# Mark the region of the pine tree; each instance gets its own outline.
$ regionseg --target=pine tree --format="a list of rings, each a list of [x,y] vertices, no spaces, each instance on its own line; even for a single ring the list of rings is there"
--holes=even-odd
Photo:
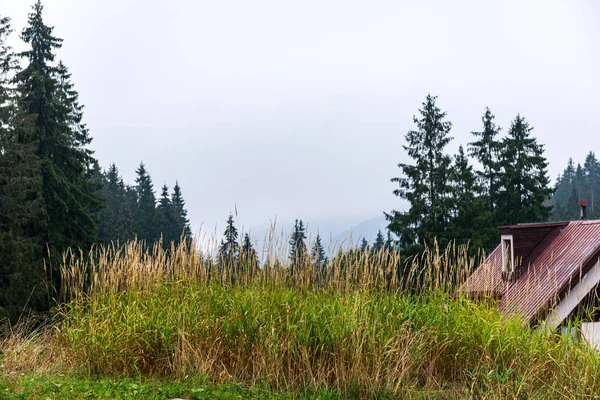
[[[367,240],[363,236],[360,246],[360,251],[362,252],[369,251],[369,245]]]
[[[185,207],[185,202],[178,182],[176,181],[173,191],[171,201],[174,214],[175,238],[176,244],[179,244],[181,236],[189,245],[192,240],[192,234],[189,220],[187,217],[187,211]]]
[[[243,238],[241,250],[240,254],[241,266],[242,270],[246,270],[249,271],[251,278],[259,266],[259,262],[258,255],[252,244],[250,237],[248,233],[246,233]]]
[[[488,210],[492,213],[494,213],[498,196],[500,181],[500,175],[501,171],[499,158],[501,147],[501,143],[497,138],[500,132],[501,128],[494,123],[495,117],[487,107],[482,117],[483,129],[481,132],[471,132],[478,139],[468,144],[469,155],[475,158],[482,166],[482,171],[476,171],[481,183],[479,187],[485,196]]]
[[[385,247],[386,251],[391,252],[395,247],[395,240],[393,239],[391,231],[388,228],[387,230],[385,243]]]
[[[163,248],[168,249],[172,242],[177,242],[179,238],[177,234],[177,227],[175,224],[175,215],[169,193],[169,189],[165,183],[162,188],[160,199],[156,211],[154,225],[159,231],[162,238]]]
[[[576,168],[574,180],[574,184],[576,191],[578,199],[583,199],[586,191],[587,181],[585,172],[582,166],[578,163]]]
[[[569,158],[568,164],[563,173],[562,176],[558,181],[561,185],[557,185],[555,194],[561,202],[566,202],[568,199],[572,190],[575,180],[576,168],[572,158]]]
[[[499,199],[499,204],[497,215],[501,224],[514,224],[526,222],[540,222],[547,221],[551,213],[552,206],[545,205],[554,191],[549,186],[549,179],[547,175],[547,162],[543,154],[544,149],[531,134],[532,128],[522,116],[518,115],[511,124],[508,136],[504,139],[501,154],[501,159],[503,174],[501,182],[503,190]]]
[[[472,255],[482,248],[488,251],[492,250],[497,244],[497,229],[491,221],[490,200],[488,196],[477,196],[481,191],[477,178],[465,154],[464,149],[461,145],[454,160],[452,180],[454,207],[451,230],[453,239],[459,244],[469,244]]]
[[[232,273],[233,278],[235,281],[235,274],[240,257],[240,250],[238,240],[238,232],[235,226],[232,213],[230,214],[228,219],[226,228],[224,232],[224,238],[221,242],[219,253],[219,263],[223,269],[230,270]]]
[[[104,206],[98,216],[99,221],[98,228],[98,239],[101,243],[108,244],[119,241],[120,243],[118,220],[119,222],[121,208],[124,200],[125,190],[125,186],[115,164],[113,162],[106,173],[101,175],[103,183],[100,193],[100,197],[104,200]]]
[[[24,95],[27,115],[35,115],[34,131],[37,142],[36,156],[41,160],[42,188],[46,223],[43,233],[42,245],[47,245],[55,261],[51,262],[55,288],[59,286],[58,262],[60,258],[60,253],[69,248],[87,250],[96,240],[96,220],[91,216],[98,211],[102,201],[96,195],[97,189],[91,181],[92,171],[95,161],[88,147],[91,141],[87,128],[82,122],[82,107],[78,102],[78,96],[70,80],[70,76],[65,66],[61,63],[54,65],[55,56],[53,51],[61,47],[62,40],[52,36],[53,28],[46,26],[43,21],[42,14],[43,8],[39,0],[33,5],[33,11],[29,16],[28,25],[22,32],[22,39],[32,46],[30,50],[21,53],[21,57],[28,61],[28,65],[16,75],[16,80]]]
[[[42,259],[43,253],[41,232],[44,227],[44,215],[42,191],[41,162],[35,153],[38,145],[34,129],[34,118],[24,112],[24,94],[22,89],[11,84],[12,75],[19,66],[11,49],[5,42],[11,31],[9,18],[0,16],[0,320],[7,317],[15,321],[20,314],[26,311],[25,307],[41,310],[48,306],[43,301],[42,282],[44,278]]]
[[[151,247],[158,238],[157,230],[155,224],[156,200],[153,185],[151,178],[142,162],[136,172],[136,190],[137,194],[136,231],[139,239],[145,242],[146,246]]]
[[[586,185],[582,199],[588,200],[587,216],[593,220],[598,214],[596,209],[595,200],[599,194],[600,184],[600,165],[593,152],[590,151],[587,155],[583,166],[586,177],[585,181]]]
[[[565,203],[565,208],[564,212],[563,219],[567,221],[580,219],[580,210],[579,201],[581,198],[579,192],[574,182],[571,188],[571,193],[566,204]]]
[[[552,200],[553,207],[551,219],[554,221],[561,221],[570,219],[569,215],[568,204],[571,197],[573,188],[575,183],[575,166],[572,158],[569,158],[568,164],[563,173],[558,176],[554,189]]]
[[[324,278],[325,276],[326,267],[327,259],[325,250],[322,243],[321,238],[319,234],[317,234],[312,250],[312,254],[313,268],[316,275]]]
[[[137,191],[132,187],[125,185],[125,191],[123,195],[123,200],[119,208],[118,218],[116,223],[117,229],[116,233],[117,235],[117,240],[122,243],[133,240],[137,238],[136,225],[136,213],[138,201],[137,196]]]
[[[306,243],[306,234],[304,225],[302,220],[296,219],[293,232],[290,239],[290,253],[289,253],[291,273],[292,277],[296,275],[300,268],[305,264],[308,254]]]
[[[376,253],[383,249],[385,245],[385,240],[381,230],[379,230],[375,240],[371,249],[372,253]]]
[[[405,176],[395,178],[391,181],[399,184],[399,188],[395,190],[394,194],[410,203],[410,208],[408,212],[393,211],[385,216],[389,222],[388,229],[399,236],[402,247],[410,252],[418,251],[423,244],[430,245],[437,239],[441,247],[445,247],[449,240],[448,236],[451,208],[451,188],[449,184],[451,161],[450,157],[444,153],[444,149],[452,139],[449,135],[452,124],[445,120],[447,114],[441,111],[436,105],[436,97],[428,95],[420,111],[420,118],[412,117],[418,130],[410,131],[405,136],[408,145],[402,146],[413,161],[413,165],[402,163],[398,164]]]
[[[592,219],[597,218],[600,213],[596,204],[597,200],[600,195],[600,164],[596,158],[594,153],[590,151],[586,156],[583,166],[580,164],[575,165],[574,161],[570,158],[567,166],[561,175],[557,179],[554,189],[555,189],[552,199],[553,209],[551,220],[555,221],[572,220],[578,220],[580,217],[580,211],[579,200],[588,200],[587,217]]]

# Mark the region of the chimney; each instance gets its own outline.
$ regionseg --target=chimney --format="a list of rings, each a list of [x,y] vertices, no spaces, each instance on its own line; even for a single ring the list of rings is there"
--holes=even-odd
[[[585,220],[586,218],[586,208],[588,204],[588,201],[586,200],[579,200],[579,204],[581,209],[581,220]]]

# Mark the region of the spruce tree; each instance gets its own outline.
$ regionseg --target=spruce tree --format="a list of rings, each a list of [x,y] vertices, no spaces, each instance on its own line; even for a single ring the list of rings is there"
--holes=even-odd
[[[544,147],[530,134],[533,129],[523,117],[518,114],[511,124],[508,136],[504,139],[501,154],[501,160],[503,172],[501,183],[503,191],[500,193],[497,214],[501,224],[515,224],[527,222],[540,222],[547,221],[551,213],[552,207],[546,204],[554,191],[549,187],[549,179],[547,175],[547,162],[544,156]]]
[[[177,234],[177,227],[175,224],[175,215],[169,193],[169,189],[165,183],[162,188],[161,194],[156,211],[154,224],[162,237],[163,247],[167,250],[172,242],[177,243],[179,237]]]
[[[557,181],[561,184],[557,185],[555,195],[559,197],[559,201],[566,202],[571,194],[572,188],[575,183],[576,168],[572,158],[569,158],[568,164],[563,173],[561,178]]]
[[[98,216],[99,221],[98,228],[98,238],[101,243],[108,244],[115,242],[121,242],[119,235],[119,224],[121,208],[124,200],[125,190],[125,186],[121,177],[115,164],[114,163],[109,166],[108,171],[102,175],[103,184],[100,195],[104,202],[104,206]]]
[[[494,213],[498,196],[500,181],[501,168],[499,160],[501,147],[501,143],[497,138],[500,132],[501,128],[495,124],[495,117],[487,107],[483,116],[482,115],[483,130],[479,132],[471,132],[477,140],[470,143],[468,148],[470,156],[474,157],[481,165],[482,170],[476,172],[481,184],[478,186],[486,198],[487,208],[491,213]]]
[[[412,160],[412,164],[404,163],[398,164],[404,175],[391,180],[399,184],[399,188],[394,191],[395,195],[409,202],[410,208],[406,213],[394,210],[385,214],[389,222],[388,229],[399,236],[402,247],[410,252],[420,251],[422,245],[432,245],[436,238],[441,247],[445,247],[449,240],[448,233],[452,203],[450,182],[451,170],[451,159],[444,151],[451,139],[449,135],[452,124],[446,120],[446,113],[441,111],[436,104],[436,97],[428,95],[420,112],[420,117],[414,116],[413,120],[417,129],[408,132],[405,137],[407,145],[403,146]]]
[[[42,187],[45,215],[42,245],[47,246],[54,257],[52,265],[55,287],[58,287],[58,262],[61,252],[69,248],[87,250],[96,240],[96,220],[91,216],[98,211],[102,201],[96,195],[97,189],[91,181],[92,172],[95,161],[88,147],[91,141],[87,128],[82,122],[82,107],[78,101],[78,95],[70,81],[70,76],[66,68],[62,63],[54,64],[55,50],[61,47],[62,40],[53,36],[53,28],[46,26],[43,21],[42,14],[43,8],[39,0],[33,5],[33,11],[29,16],[28,25],[22,32],[22,39],[32,46],[30,50],[22,52],[20,56],[28,62],[27,66],[17,74],[16,80],[24,95],[25,112],[36,117],[33,126],[37,144],[36,154],[41,163]]]
[[[326,265],[327,260],[326,253],[319,234],[317,235],[312,248],[312,259],[314,272],[318,275],[317,276],[325,277]]]
[[[575,184],[573,184],[571,188],[571,193],[566,203],[564,212],[563,219],[567,221],[580,219],[580,209],[579,200],[581,199],[580,194]]]
[[[247,232],[243,238],[241,250],[240,255],[241,265],[242,269],[248,270],[251,276],[257,270],[259,266],[259,262],[258,255],[251,241],[250,236]]]
[[[390,252],[391,251],[395,248],[395,240],[393,239],[391,231],[388,228],[387,230],[385,243],[385,247],[386,251]]]
[[[376,253],[383,249],[385,245],[385,240],[381,230],[379,230],[375,240],[371,249],[372,253]]]
[[[192,242],[192,233],[190,224],[185,206],[185,204],[179,183],[176,181],[173,191],[171,201],[174,214],[176,242],[179,243],[181,236],[189,244]]]
[[[469,162],[461,145],[454,160],[452,180],[454,207],[451,230],[453,239],[459,244],[470,244],[471,255],[483,248],[487,251],[493,250],[497,243],[497,230],[491,221],[490,200],[489,196],[477,196],[482,191],[477,178]]]
[[[122,243],[133,240],[137,238],[136,225],[136,212],[138,200],[137,199],[137,194],[136,189],[127,185],[126,184],[123,196],[123,200],[119,208],[118,218],[116,223],[117,229],[117,238],[121,244]]]
[[[221,268],[229,270],[235,273],[240,257],[240,251],[238,239],[238,232],[235,226],[233,216],[231,213],[228,219],[226,228],[224,232],[224,238],[221,242],[219,253],[219,261]],[[235,281],[235,276],[233,278]]]
[[[584,191],[584,196],[581,198],[588,200],[587,214],[589,218],[593,219],[597,217],[598,213],[595,202],[600,192],[600,165],[595,156],[594,152],[590,151],[586,156],[583,167],[586,175],[586,187]]]
[[[580,211],[579,200],[588,200],[587,217],[593,219],[597,218],[600,213],[598,210],[597,201],[600,195],[600,164],[596,158],[594,153],[590,151],[586,156],[585,160],[583,165],[579,164],[575,165],[574,161],[570,158],[564,172],[558,176],[554,189],[555,189],[552,199],[553,208],[552,213],[551,220],[555,221],[570,220],[576,220],[580,218]]]
[[[42,238],[41,233],[44,228],[44,214],[42,192],[41,161],[35,153],[37,149],[37,140],[34,129],[34,116],[26,115],[22,88],[16,87],[10,82],[18,65],[11,48],[6,44],[6,40],[11,31],[9,18],[0,16],[0,320],[7,316],[14,322],[22,312],[28,311],[25,307],[41,310],[48,306],[43,301],[43,282],[44,277],[42,259],[43,255]]]
[[[367,239],[363,237],[361,241],[360,248],[360,252],[369,251],[369,245]]]
[[[568,204],[571,197],[575,181],[575,166],[572,158],[569,158],[568,164],[563,173],[559,175],[555,184],[552,200],[553,207],[551,219],[554,221],[561,221],[570,219],[569,215]]]
[[[581,164],[578,163],[576,168],[574,180],[574,184],[576,191],[578,199],[583,199],[586,191],[587,182],[587,178],[584,170]]]
[[[158,233],[155,224],[156,200],[153,185],[151,178],[142,162],[136,172],[137,175],[136,180],[137,204],[136,221],[136,231],[139,239],[145,242],[146,246],[151,247],[158,238]]]
[[[302,220],[296,219],[293,231],[290,240],[290,251],[289,255],[290,261],[291,274],[294,278],[295,275],[304,264],[306,261],[308,254],[306,243],[306,234],[304,225]]]

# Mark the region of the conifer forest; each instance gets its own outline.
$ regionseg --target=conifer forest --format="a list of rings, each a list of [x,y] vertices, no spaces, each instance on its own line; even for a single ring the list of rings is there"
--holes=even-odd
[[[504,1],[318,1],[70,0],[0,0],[0,399],[571,399],[600,399],[600,162],[596,156],[598,57],[600,5],[584,0]]]
[[[39,311],[47,310],[57,302],[60,285],[60,266],[64,256],[78,258],[97,245],[118,245],[134,239],[142,241],[149,250],[157,240],[166,249],[182,240],[191,243],[193,236],[181,187],[174,181],[171,186],[154,187],[150,172],[141,161],[133,183],[125,183],[116,164],[95,158],[93,136],[85,124],[84,108],[67,66],[56,57],[63,42],[44,21],[42,3],[37,1],[20,36],[29,48],[16,54],[7,44],[7,38],[13,34],[9,15],[0,17],[0,316],[15,318],[24,307]],[[440,107],[436,96],[428,94],[413,118],[413,129],[406,132],[403,150],[411,161],[399,164],[398,177],[390,177],[394,187],[393,194],[406,202],[408,209],[384,210],[389,230],[372,238],[363,238],[357,248],[375,251],[385,247],[399,249],[409,257],[436,243],[442,248],[451,243],[468,244],[471,253],[488,252],[497,245],[497,226],[520,223],[578,219],[580,199],[588,199],[590,218],[600,215],[600,165],[592,148],[584,160],[571,160],[553,184],[548,174],[548,163],[544,155],[544,144],[537,140],[534,125],[525,115],[515,115],[511,121],[497,121],[493,112],[483,104],[481,116],[473,115],[474,126],[480,127],[472,133],[472,141],[460,146],[454,155],[447,151],[453,139],[451,118]],[[215,259],[221,263],[245,262],[259,264],[261,260],[250,236],[239,237],[231,214]],[[319,236],[308,244],[303,220],[297,220],[289,242],[290,269],[308,257],[319,268],[327,262],[324,240]]]

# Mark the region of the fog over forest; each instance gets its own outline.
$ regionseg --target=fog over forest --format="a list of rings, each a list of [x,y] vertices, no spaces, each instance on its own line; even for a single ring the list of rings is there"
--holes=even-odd
[[[84,119],[94,140],[91,145],[103,169],[114,161],[126,181],[134,185],[136,169],[143,160],[159,193],[164,182],[171,188],[177,179],[184,193],[193,232],[222,232],[228,214],[237,208],[239,225],[263,232],[275,218],[289,231],[295,218],[302,218],[312,227],[337,233],[392,209],[406,209],[407,205],[393,195],[390,178],[398,175],[397,163],[409,161],[403,147],[405,133],[414,127],[412,120],[427,93],[434,94],[453,125],[449,153],[472,140],[470,132],[480,129],[480,116],[488,105],[505,133],[517,112],[526,117],[544,148],[552,181],[565,167],[569,157],[582,161],[600,130],[598,119],[600,79],[600,5],[590,0],[567,2],[557,0],[505,1],[492,4],[475,1],[372,2],[310,1],[294,4],[265,0],[252,2],[230,1],[221,2],[108,0],[102,1],[46,0],[44,19],[65,42],[57,54],[68,66],[85,109]],[[31,2],[1,0],[2,13],[11,17],[15,33],[8,40],[18,51],[26,48],[18,35],[26,24]]]

